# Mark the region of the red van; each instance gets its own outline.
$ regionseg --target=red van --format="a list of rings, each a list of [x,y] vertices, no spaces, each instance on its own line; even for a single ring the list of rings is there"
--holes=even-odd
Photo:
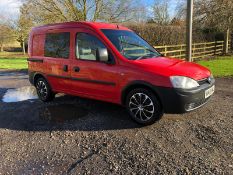
[[[181,60],[169,58],[163,56],[138,35],[128,28],[114,24],[87,22],[71,22],[65,23],[49,25],[33,28],[30,34],[29,45],[29,81],[36,87],[39,98],[45,102],[53,100],[56,93],[62,93],[95,99],[118,104],[125,106],[131,116],[136,122],[146,125],[154,123],[157,120],[165,113],[182,113],[194,110],[204,105],[210,98],[214,92],[215,86],[215,81],[209,70],[197,64],[188,62]]]

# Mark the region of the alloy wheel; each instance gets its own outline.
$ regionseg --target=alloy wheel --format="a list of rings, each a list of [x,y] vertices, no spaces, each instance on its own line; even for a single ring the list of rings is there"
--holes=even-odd
[[[37,87],[38,94],[40,97],[45,98],[47,97],[48,91],[47,87],[45,83],[46,82],[40,81],[38,81],[37,84],[36,89]]]
[[[155,107],[153,102],[151,98],[147,95],[143,93],[135,93],[135,94],[131,96],[129,103],[129,109],[136,119],[138,119],[144,122],[150,120],[153,116],[155,111]]]

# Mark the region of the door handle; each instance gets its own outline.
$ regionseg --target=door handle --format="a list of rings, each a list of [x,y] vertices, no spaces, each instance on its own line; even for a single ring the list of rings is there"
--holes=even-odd
[[[64,65],[63,67],[63,71],[66,72],[68,72],[68,65]]]
[[[80,70],[80,68],[79,67],[75,67],[73,68],[74,72],[79,72]]]

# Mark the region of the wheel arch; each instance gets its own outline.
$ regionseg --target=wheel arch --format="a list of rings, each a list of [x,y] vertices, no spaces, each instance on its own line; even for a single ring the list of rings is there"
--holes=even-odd
[[[137,81],[134,81],[130,83],[122,90],[121,97],[121,102],[124,107],[125,105],[126,98],[128,93],[134,89],[141,88],[147,89],[151,91],[158,99],[158,101],[159,101],[162,108],[163,108],[163,105],[161,97],[159,94],[158,90],[157,90],[156,86],[153,85],[147,82],[143,81],[139,81],[141,80]]]
[[[32,76],[31,74],[32,78],[31,82],[34,86],[36,83],[36,82],[39,78],[43,78],[47,81],[48,81],[46,77],[43,73],[38,72],[34,72]]]

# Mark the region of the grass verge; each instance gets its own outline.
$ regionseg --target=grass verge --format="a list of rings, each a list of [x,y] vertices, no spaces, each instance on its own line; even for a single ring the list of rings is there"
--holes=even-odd
[[[198,61],[197,63],[202,65],[210,69],[215,77],[226,77],[233,76],[233,56],[226,56],[224,57],[220,57],[214,60],[204,61]]]
[[[27,61],[27,55],[23,55],[23,53],[21,52],[0,52],[0,69],[6,69],[19,70],[23,70],[28,68]]]
[[[27,59],[25,58],[0,58],[0,69],[8,69],[21,70],[26,69],[28,68]]]

